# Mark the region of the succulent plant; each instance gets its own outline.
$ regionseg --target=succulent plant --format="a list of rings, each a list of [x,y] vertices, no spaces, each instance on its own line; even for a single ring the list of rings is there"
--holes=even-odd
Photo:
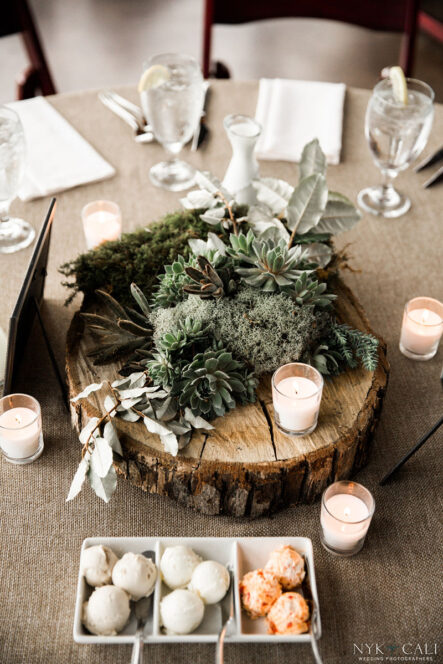
[[[152,354],[152,359],[145,360],[143,363],[147,369],[149,374],[155,385],[161,385],[164,387],[172,385],[180,369],[180,365],[172,362],[170,354],[166,351],[159,351]]]
[[[138,349],[147,349],[152,347],[152,327],[148,319],[149,307],[146,299],[136,285],[131,284],[131,293],[143,312],[141,313],[131,308],[121,306],[107,291],[97,290],[96,294],[109,311],[110,315],[87,313],[81,314],[92,333],[100,338],[100,344],[87,354],[94,359],[94,364],[104,364],[134,352]]]
[[[159,283],[153,294],[152,301],[152,306],[154,309],[171,307],[184,299],[183,288],[186,284],[192,283],[192,279],[186,274],[186,268],[197,266],[197,260],[194,256],[190,256],[186,261],[180,254],[173,263],[165,266],[165,270],[163,274],[158,275]]]
[[[219,298],[224,296],[224,285],[222,280],[207,258],[198,255],[197,260],[198,268],[191,266],[185,268],[186,275],[196,283],[188,283],[184,285],[183,290],[187,293],[197,295],[203,299],[214,298]]]
[[[175,353],[192,344],[202,342],[208,335],[208,329],[202,325],[201,321],[194,321],[191,317],[187,317],[179,322],[177,327],[166,333],[159,339],[157,345],[162,351],[170,353]]]
[[[320,282],[316,279],[311,278],[307,272],[303,272],[294,284],[289,292],[298,305],[310,304],[319,307],[328,307],[337,296],[333,294],[326,293],[327,285],[325,282]]]
[[[193,413],[209,419],[224,415],[226,411],[234,408],[236,404],[236,399],[241,402],[245,402],[251,399],[252,376],[248,376],[248,388],[245,383],[245,365],[233,358],[232,354],[223,349],[214,350],[209,349],[202,353],[197,354],[189,365],[183,367],[179,387],[179,402],[182,407],[190,407]]]
[[[298,245],[288,249],[287,244],[283,239],[277,242],[271,239],[261,241],[253,237],[250,231],[247,236],[240,235],[235,239],[231,234],[231,248],[228,253],[234,261],[234,268],[247,284],[261,289],[266,292],[273,292],[286,289],[294,284],[303,272],[302,266],[305,256],[304,250]]]

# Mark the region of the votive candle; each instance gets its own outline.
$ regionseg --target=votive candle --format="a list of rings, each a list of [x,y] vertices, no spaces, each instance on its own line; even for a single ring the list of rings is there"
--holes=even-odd
[[[87,204],[82,210],[81,214],[86,242],[88,249],[92,249],[107,241],[120,239],[122,228],[121,212],[119,207],[115,202],[104,200],[98,200]]]
[[[316,428],[321,400],[323,385],[323,379],[320,373],[312,366],[301,363],[289,363],[277,369],[272,378],[272,389],[275,420],[278,427],[284,434],[298,436],[307,435]]]
[[[427,360],[432,358],[436,354],[441,336],[443,332],[443,304],[436,299],[425,297],[418,297],[409,301],[405,306],[399,346],[402,353],[408,358],[418,360]]]
[[[350,481],[339,481],[328,487],[323,494],[321,510],[321,540],[324,547],[329,551],[337,555],[350,556],[361,550],[375,509],[375,502],[370,492],[363,485]]]
[[[32,462],[40,456],[44,448],[42,432],[41,410],[38,401],[29,395],[21,394],[11,394],[0,399],[0,445],[6,461],[18,464],[26,464]]]

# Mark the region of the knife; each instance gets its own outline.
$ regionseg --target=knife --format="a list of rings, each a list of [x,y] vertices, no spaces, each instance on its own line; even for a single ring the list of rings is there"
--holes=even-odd
[[[423,185],[424,188],[428,188],[434,185],[443,180],[443,166],[441,166]]]
[[[201,145],[207,136],[209,132],[209,130],[204,120],[206,113],[206,108],[209,95],[209,91],[210,85],[208,81],[204,81],[203,86],[203,104],[201,116],[199,120],[198,124],[194,133],[191,147],[191,151],[196,151]]]
[[[436,151],[436,152],[432,154],[415,167],[414,170],[416,173],[430,166],[435,164],[441,160],[443,160],[443,146]]]

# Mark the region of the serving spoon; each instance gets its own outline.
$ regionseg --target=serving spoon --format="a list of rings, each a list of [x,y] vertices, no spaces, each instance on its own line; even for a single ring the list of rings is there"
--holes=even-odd
[[[153,593],[148,597],[144,597],[134,603],[133,606],[134,614],[137,620],[137,625],[132,652],[131,660],[131,664],[143,664],[143,654],[144,640],[143,636],[145,624],[150,612],[152,604]],[[147,550],[141,554],[155,563],[155,551]]]

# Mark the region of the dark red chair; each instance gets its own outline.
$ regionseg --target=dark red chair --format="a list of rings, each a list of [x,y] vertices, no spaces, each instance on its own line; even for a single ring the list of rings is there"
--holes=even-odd
[[[55,94],[56,90],[53,81],[31,11],[26,0],[2,0],[0,6],[0,37],[20,33],[31,64],[16,78],[17,90],[17,100],[25,99],[36,96],[40,91],[43,95]]]
[[[404,33],[399,59],[399,63],[407,75],[411,74],[413,62],[419,0],[217,0],[205,0],[203,51],[203,73],[205,77],[212,76],[223,78],[229,77],[229,70],[221,63],[210,64],[212,25],[217,24],[237,24],[274,18],[305,17],[329,19],[346,22],[375,30],[398,32]]]

